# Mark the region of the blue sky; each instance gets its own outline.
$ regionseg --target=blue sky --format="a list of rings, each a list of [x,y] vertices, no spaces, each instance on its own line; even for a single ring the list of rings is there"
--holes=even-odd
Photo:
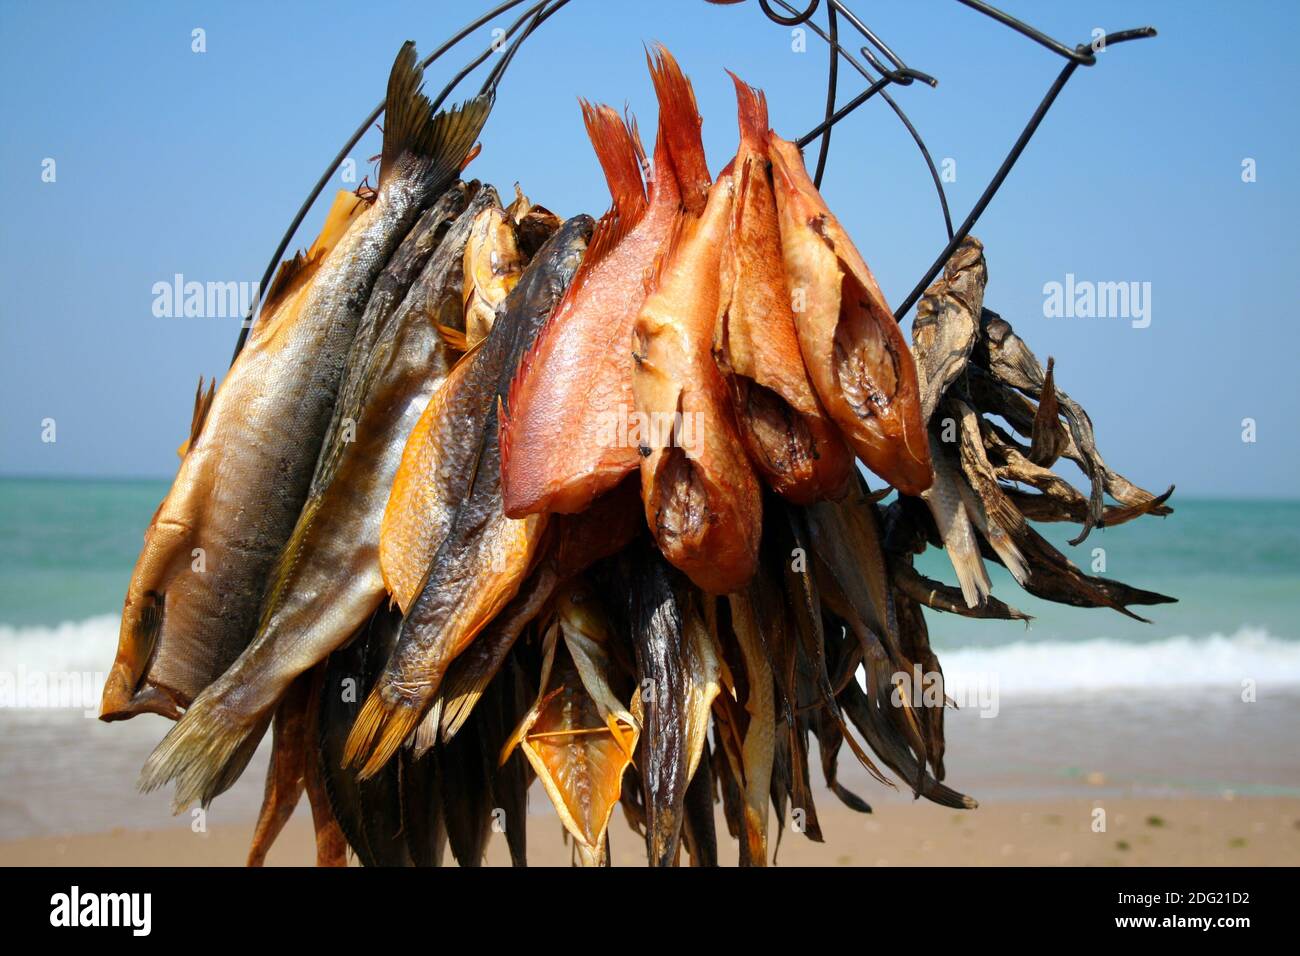
[[[179,273],[198,281],[257,281],[279,235],[320,170],[381,95],[393,55],[411,37],[424,53],[489,4],[411,3],[6,3],[0,6],[0,169],[7,187],[0,241],[0,474],[169,476],[188,425],[196,377],[223,373],[237,333],[237,318],[155,318],[152,285]],[[1086,41],[1094,27],[1158,26],[1160,37],[1107,50],[1096,67],[1079,70],[976,231],[986,244],[991,279],[987,299],[1043,357],[1057,356],[1057,382],[1091,411],[1107,462],[1139,483],[1195,495],[1294,496],[1300,457],[1295,361],[1300,351],[1292,278],[1300,251],[1297,111],[1291,101],[1300,79],[1293,41],[1300,29],[1300,5],[1248,4],[1249,21],[1209,2],[1033,3],[1005,0],[1003,7],[1068,42]],[[508,193],[513,181],[562,214],[603,211],[608,196],[581,126],[576,97],[629,105],[649,132],[655,111],[641,43],[662,39],[696,83],[711,166],[722,167],[735,147],[734,100],[724,66],[768,91],[774,127],[793,138],[815,125],[823,108],[825,49],[811,36],[806,53],[792,52],[790,31],[766,22],[755,1],[715,8],[698,0],[575,0],[526,45],[506,78],[472,172]],[[938,76],[940,86],[896,92],[939,159],[954,159],[957,179],[947,187],[956,220],[964,216],[1059,68],[1057,57],[949,0],[876,1],[855,8],[910,64]],[[924,167],[905,132],[882,102],[872,101],[835,130],[824,193],[867,257],[891,302],[901,301],[943,244],[942,222]],[[1075,281],[1150,283],[1150,326],[1140,329],[1124,318],[1045,318],[1044,284]],[[492,38],[487,27],[430,71],[432,89]],[[373,132],[352,154],[363,173],[380,146]],[[320,205],[297,237],[305,245],[324,216]],[[207,53],[191,52],[191,30],[206,30]],[[862,87],[842,70],[842,102]],[[1256,420],[1257,441],[1242,442],[1242,419]],[[57,442],[41,442],[46,418],[57,422]],[[56,182],[42,182],[44,159],[56,160]],[[1256,182],[1241,181],[1246,158],[1255,160]]]

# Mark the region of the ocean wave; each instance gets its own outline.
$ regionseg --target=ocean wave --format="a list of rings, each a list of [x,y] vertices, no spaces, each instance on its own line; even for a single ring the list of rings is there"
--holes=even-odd
[[[1231,635],[1179,636],[1138,643],[1102,638],[1073,641],[1019,641],[991,646],[941,649],[939,653],[948,694],[958,695],[989,686],[994,679],[1001,693],[1049,693],[1064,690],[1146,689],[1154,691],[1197,686],[1241,686],[1242,680],[1255,680],[1261,689],[1280,685],[1300,685],[1300,642],[1281,639],[1260,628],[1244,627]],[[52,626],[15,626],[0,624],[0,672],[11,674],[22,672],[87,672],[103,676],[111,667],[118,637],[119,619],[116,615],[102,615]]]
[[[16,627],[0,623],[0,671],[12,673],[20,670],[54,672],[106,672],[111,668],[118,638],[120,617],[109,614],[73,622],[64,622],[57,625]]]
[[[946,649],[939,652],[947,692],[956,698],[990,686],[995,681],[999,692],[1020,694],[1123,689],[1158,691],[1192,687],[1230,687],[1242,689],[1244,681],[1251,680],[1261,694],[1271,687],[1300,685],[1300,642],[1280,639],[1259,628],[1243,627],[1231,635],[1177,636],[1140,643],[1101,638],[1076,641],[1024,641],[979,648]]]

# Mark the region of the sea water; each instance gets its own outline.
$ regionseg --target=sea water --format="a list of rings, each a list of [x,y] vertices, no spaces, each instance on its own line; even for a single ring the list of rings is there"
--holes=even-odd
[[[1185,748],[1175,767],[1153,772],[1153,779],[1205,782],[1206,787],[1287,792],[1300,782],[1299,762],[1287,728],[1300,697],[1300,501],[1182,500],[1174,497],[1175,514],[1093,532],[1079,547],[1067,545],[1075,525],[1035,526],[1084,571],[1178,598],[1178,603],[1132,608],[1152,623],[1137,622],[1109,609],[1080,609],[1038,600],[1023,592],[1002,568],[990,565],[995,596],[1035,616],[1032,622],[973,620],[927,611],[930,634],[941,660],[948,694],[965,705],[960,715],[950,716],[949,766],[979,775],[988,762],[1064,775],[1102,761],[1159,762]],[[109,726],[93,720],[99,685],[113,660],[122,600],[150,518],[168,489],[164,481],[0,479],[0,676],[11,687],[48,675],[52,686],[67,688],[70,674],[89,683],[74,695],[39,706],[12,696],[0,708],[0,760],[8,782],[0,793],[0,837],[125,825],[157,825],[168,820],[165,794],[139,796],[132,785],[141,762],[169,725],[153,714]],[[256,764],[212,812],[233,819],[255,812],[261,784]],[[922,574],[951,583],[956,581],[944,552],[932,549],[917,561]],[[1247,744],[1276,741],[1267,755]],[[995,715],[978,705],[994,693]]]

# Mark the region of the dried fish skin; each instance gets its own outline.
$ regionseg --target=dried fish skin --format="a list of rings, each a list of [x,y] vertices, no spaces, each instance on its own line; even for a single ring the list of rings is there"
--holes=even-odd
[[[926,290],[918,305],[912,328],[912,347],[921,395],[921,411],[923,420],[929,423],[944,394],[962,374],[978,337],[987,273],[982,243],[968,234],[945,264],[943,275]]]
[[[818,193],[794,144],[769,132],[769,153],[780,220],[782,248],[789,286],[801,307],[795,309],[796,328],[804,363],[821,403],[860,459],[876,474],[905,494],[917,495],[931,484],[932,475],[916,370],[912,355],[867,264]]]
[[[466,394],[458,429],[439,426],[439,433],[453,433],[453,441],[472,448],[467,456],[472,480],[429,567],[418,596],[406,614],[393,655],[357,719],[348,741],[347,758],[367,778],[384,766],[424,716],[450,664],[513,598],[531,569],[546,527],[546,515],[515,520],[505,516],[502,508],[498,411],[519,360],[572,281],[593,228],[590,216],[572,218],[542,247],[509,297],[488,336],[464,361],[465,377],[452,376],[439,394],[444,396],[453,383]]]
[[[306,505],[272,572],[256,635],[230,667],[204,690],[147,760],[141,779],[148,790],[176,779],[176,805],[206,804],[236,781],[263,735],[266,719],[295,678],[320,662],[366,623],[385,595],[379,561],[380,522],[406,438],[433,391],[446,376],[451,360],[448,348],[422,305],[440,266],[434,250],[465,203],[466,187],[457,183],[424,213],[376,282],[353,347],[343,385]]]
[[[492,100],[482,96],[436,116],[421,89],[422,78],[413,43],[406,43],[397,56],[388,82],[388,108],[378,190],[359,212],[341,211],[327,225],[330,248],[312,251],[321,258],[289,311],[272,310],[272,321],[260,323],[229,372],[181,466],[176,499],[159,515],[127,594],[120,639],[123,648],[106,687],[101,716],[111,721],[148,709],[174,716],[224,671],[252,639],[269,569],[292,532],[306,497],[369,291],[396,247],[421,213],[454,179],[486,120]],[[308,261],[297,258],[282,271],[281,294],[297,286],[294,276]],[[196,547],[205,555],[205,573],[187,573]]]
[[[754,466],[772,488],[791,502],[806,504],[824,498],[840,498],[849,491],[853,458],[834,424],[825,416],[806,372],[795,329],[794,315],[782,257],[779,220],[767,159],[767,105],[763,93],[748,86],[733,74],[738,100],[740,147],[731,166],[735,197],[722,252],[720,299],[713,348],[718,363],[730,387],[740,434]]]

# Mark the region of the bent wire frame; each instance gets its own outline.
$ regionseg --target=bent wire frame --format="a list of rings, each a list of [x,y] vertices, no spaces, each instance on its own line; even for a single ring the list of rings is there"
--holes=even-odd
[[[1069,46],[981,0],[954,1],[1048,49],[1067,61],[962,223],[954,230],[943,184],[924,139],[886,88],[911,86],[918,81],[932,88],[939,82],[931,75],[909,65],[841,0],[826,0],[825,27],[813,21],[822,0],[811,0],[802,11],[786,0],[758,0],[758,8],[769,21],[786,28],[805,26],[828,45],[826,104],[822,121],[795,142],[802,150],[820,139],[814,181],[819,187],[825,172],[833,128],[870,99],[879,95],[910,133],[926,165],[937,194],[947,238],[945,246],[893,314],[901,322],[962,241],[968,235],[1009,174],[1059,94],[1078,67],[1096,65],[1096,52],[1105,47],[1157,35],[1155,28],[1147,26],[1108,33],[1090,43]],[[538,0],[528,6],[495,41],[460,69],[432,102],[436,111],[460,84],[495,52],[503,52],[484,80],[479,93],[493,98],[520,45],[572,0]],[[384,111],[383,101],[371,111],[325,169],[291,221],[268,264],[240,332],[231,363],[241,351],[254,322],[265,290],[303,220],[342,162]],[[435,49],[420,64],[425,69],[486,24],[523,4],[526,0],[506,0],[477,17]],[[838,108],[839,64],[841,59],[867,82],[863,90]],[[847,46],[841,42],[840,20],[858,36]],[[706,0],[719,5],[739,3],[743,0]]]

